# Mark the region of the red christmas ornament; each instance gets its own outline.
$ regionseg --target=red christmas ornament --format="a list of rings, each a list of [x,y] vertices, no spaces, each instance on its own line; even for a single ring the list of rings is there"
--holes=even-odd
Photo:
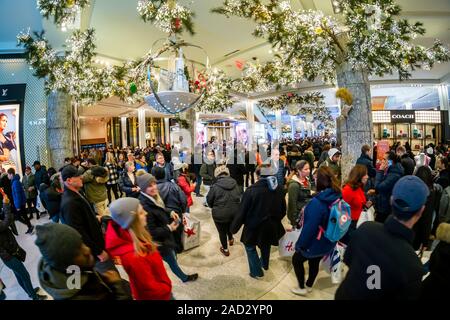
[[[181,28],[182,24],[182,22],[180,18],[176,18],[174,22],[174,24],[175,30],[179,30]]]
[[[288,98],[289,97],[293,97],[293,93],[287,93]]]

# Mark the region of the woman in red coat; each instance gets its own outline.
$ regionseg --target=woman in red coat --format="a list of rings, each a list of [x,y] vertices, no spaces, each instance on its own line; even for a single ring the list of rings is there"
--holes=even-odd
[[[351,208],[351,216],[352,220],[351,224],[347,233],[341,240],[344,244],[348,244],[352,233],[356,228],[357,223],[360,216],[362,212],[365,208],[369,208],[372,204],[371,202],[366,200],[366,197],[364,191],[364,187],[368,180],[368,176],[367,167],[364,165],[356,165],[350,172],[348,181],[342,189],[342,196],[343,200],[349,204]]]
[[[137,300],[170,300],[172,297],[172,285],[164,266],[156,245],[152,240],[151,236],[145,228],[147,222],[146,213],[140,204],[138,199],[132,198],[121,198],[112,202],[109,208],[111,213],[112,220],[108,226],[105,237],[106,249],[111,256],[120,259],[121,263],[128,275],[133,298]]]
[[[188,169],[187,171],[188,166],[187,164],[183,164],[180,175],[177,180],[177,183],[181,189],[182,189],[186,196],[187,200],[187,207],[186,212],[189,212],[189,208],[193,205],[193,200],[191,194],[191,193],[195,191],[196,185],[196,183],[191,183],[189,178],[188,175]]]

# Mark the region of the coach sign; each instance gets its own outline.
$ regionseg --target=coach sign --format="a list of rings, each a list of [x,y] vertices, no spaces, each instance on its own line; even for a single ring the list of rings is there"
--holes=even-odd
[[[391,123],[415,123],[415,111],[410,110],[412,111],[407,110],[409,111],[390,111],[391,121]]]

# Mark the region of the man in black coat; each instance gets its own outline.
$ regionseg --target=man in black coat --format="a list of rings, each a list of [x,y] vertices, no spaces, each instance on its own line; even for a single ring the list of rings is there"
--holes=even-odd
[[[230,177],[234,179],[236,182],[239,190],[242,195],[244,188],[244,176],[247,172],[245,165],[245,154],[243,150],[235,150],[234,152],[234,156],[227,164],[227,169],[228,167],[230,173]]]
[[[401,146],[397,146],[396,153],[399,157],[401,161],[401,164],[404,169],[404,175],[413,175],[415,167],[415,163],[413,159],[407,154],[405,147]]]
[[[356,164],[358,164],[363,165],[367,167],[368,175],[371,179],[374,179],[376,175],[376,170],[374,167],[372,158],[370,157],[371,151],[371,147],[368,145],[363,145],[361,149],[361,155],[357,160]]]
[[[256,172],[258,179],[256,183],[246,189],[242,198],[239,212],[235,217],[231,227],[231,233],[236,234],[243,224],[244,227],[241,238],[246,250],[250,268],[250,276],[254,278],[264,276],[263,268],[267,271],[269,267],[270,251],[272,245],[277,246],[280,239],[286,233],[281,221],[286,214],[286,203],[283,189],[278,184],[277,178],[274,176],[278,168],[271,168],[269,164],[263,164],[262,168],[257,168]],[[261,249],[261,259],[257,254],[256,245]]]
[[[108,270],[112,270],[117,271],[109,256],[105,250],[105,243],[100,223],[96,216],[96,214],[86,197],[80,193],[83,186],[83,182],[80,174],[77,168],[69,164],[62,170],[61,175],[64,182],[64,191],[61,202],[61,222],[72,227],[80,233],[84,242],[91,250],[97,261],[96,267],[99,272],[102,273]]]
[[[422,180],[414,176],[405,176],[398,181],[393,190],[391,199],[392,209],[392,214],[383,224],[376,222],[367,222],[363,224],[353,234],[344,256],[344,263],[349,266],[349,270],[344,280],[336,292],[335,299],[340,300],[393,300],[418,299],[420,295],[422,278],[425,273],[423,265],[412,247],[412,242],[414,237],[413,226],[420,218],[425,208],[425,204],[430,191]]]
[[[45,166],[41,166],[40,162],[39,161],[35,161],[33,164],[33,166],[35,170],[35,175],[34,173],[35,179],[35,184],[36,190],[39,190],[40,185],[43,183],[47,184],[48,185],[50,184],[49,177]]]

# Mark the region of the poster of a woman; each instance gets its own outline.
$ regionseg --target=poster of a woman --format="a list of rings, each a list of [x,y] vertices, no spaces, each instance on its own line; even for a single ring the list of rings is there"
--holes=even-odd
[[[1,106],[0,109],[0,162],[2,169],[6,171],[10,168],[14,168],[16,172],[20,173],[21,167],[19,163],[20,159],[18,155],[17,137],[16,132],[18,116],[18,108],[14,106]]]

